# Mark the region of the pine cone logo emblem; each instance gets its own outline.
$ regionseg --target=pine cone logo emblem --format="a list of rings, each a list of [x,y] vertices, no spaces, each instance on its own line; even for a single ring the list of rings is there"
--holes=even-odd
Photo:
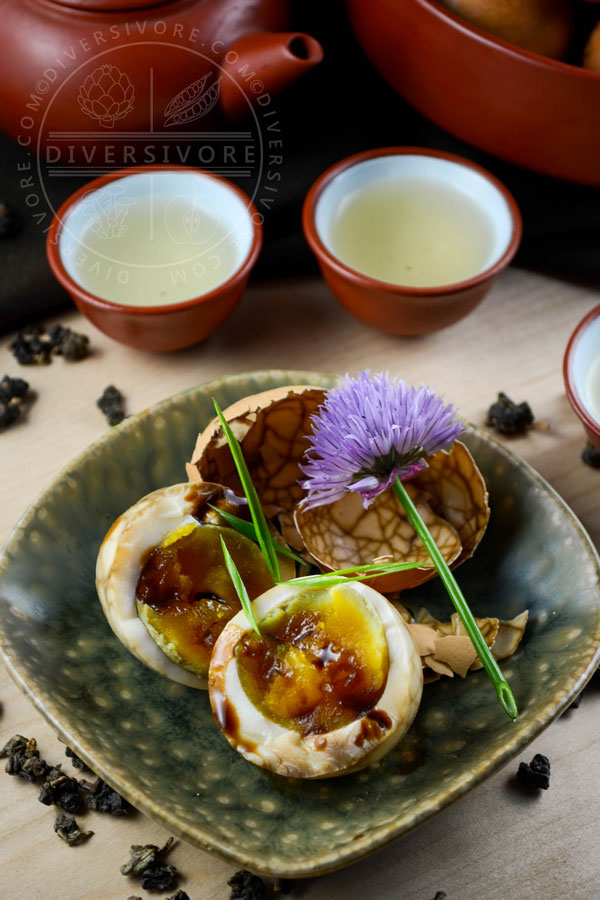
[[[81,108],[84,113],[99,122],[102,127],[109,128],[114,127],[115,122],[123,118],[133,109],[134,97],[134,88],[128,76],[112,64],[103,64],[97,68],[88,76],[80,87],[77,99]]]

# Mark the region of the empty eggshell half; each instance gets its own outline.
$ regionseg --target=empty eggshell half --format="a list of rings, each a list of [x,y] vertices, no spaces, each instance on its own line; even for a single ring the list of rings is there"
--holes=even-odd
[[[241,445],[248,468],[262,505],[275,511],[293,509],[305,494],[298,482],[302,475],[298,465],[309,445],[307,437],[312,431],[311,417],[323,402],[325,393],[321,388],[303,385],[289,385],[243,398],[223,411],[224,416]],[[229,449],[218,419],[214,419],[199,436],[190,463],[185,467],[190,481],[214,481],[240,491],[241,487]]]
[[[377,578],[371,583],[381,592],[393,592],[410,588],[422,583],[436,574],[424,545],[416,534],[403,507],[392,491],[388,490],[378,496],[366,511],[357,492],[348,492],[342,499],[331,504],[305,509],[300,504],[295,513],[295,524],[306,549],[322,569],[328,571],[376,562],[403,561],[423,562],[423,566]],[[429,466],[405,482],[405,486],[448,564],[454,567],[472,555],[483,535],[489,518],[488,495],[484,480],[467,448],[459,441],[455,441],[451,449],[441,451],[429,459]]]

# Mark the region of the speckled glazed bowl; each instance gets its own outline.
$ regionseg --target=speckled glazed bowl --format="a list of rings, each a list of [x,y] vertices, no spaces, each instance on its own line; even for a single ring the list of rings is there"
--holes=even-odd
[[[117,426],[75,460],[24,515],[0,558],[0,637],[8,670],[63,739],[136,806],[189,841],[240,865],[265,874],[308,876],[338,868],[368,855],[435,814],[505,763],[567,707],[597,665],[600,633],[600,574],[598,557],[576,518],[537,473],[491,438],[472,430],[466,440],[488,482],[492,514],[489,528],[473,559],[461,566],[459,580],[477,615],[493,614],[508,618],[528,606],[531,616],[520,650],[503,665],[522,711],[516,724],[506,718],[484,673],[428,685],[413,727],[396,749],[375,766],[353,775],[322,782],[287,780],[250,765],[230,747],[213,722],[207,695],[157,676],[131,655],[111,633],[94,591],[94,563],[100,542],[115,517],[149,490],[181,480],[199,429],[213,417],[212,396],[224,407],[243,396],[288,383],[332,384],[332,379],[307,372],[272,371],[228,378],[195,388]],[[446,617],[450,606],[439,584],[435,580],[415,590],[410,600]]]

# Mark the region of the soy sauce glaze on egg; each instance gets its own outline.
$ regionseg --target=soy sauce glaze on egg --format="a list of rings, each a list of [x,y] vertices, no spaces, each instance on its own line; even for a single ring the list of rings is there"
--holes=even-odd
[[[221,485],[200,482],[195,484],[179,484],[157,490],[143,498],[118,518],[105,537],[97,559],[96,586],[103,609],[111,628],[124,645],[148,666],[178,682],[198,688],[206,688],[209,662],[214,644],[224,626],[242,608],[224,563],[221,542],[222,535],[252,599],[274,585],[257,543],[224,525],[215,506],[245,518],[246,501]],[[285,577],[292,577],[293,571],[286,571],[286,561],[281,562]]]
[[[287,777],[321,778],[344,774],[369,765],[394,748],[411,724],[420,703],[423,682],[421,661],[404,621],[385,597],[364,584],[350,581],[330,587],[300,589],[293,585],[279,584],[252,602],[261,635],[256,635],[242,611],[225,626],[215,645],[209,671],[209,694],[215,719],[230,744],[250,762]]]

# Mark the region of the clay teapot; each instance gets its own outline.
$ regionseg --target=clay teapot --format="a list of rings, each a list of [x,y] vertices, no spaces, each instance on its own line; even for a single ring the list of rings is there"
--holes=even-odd
[[[104,159],[105,167],[162,161],[157,145],[176,142],[189,134],[210,134],[215,141],[228,137],[213,130],[226,121],[241,123],[266,114],[275,96],[322,59],[320,43],[308,35],[285,32],[288,16],[288,0],[94,0],[3,0],[0,45],[0,127],[32,152],[48,153],[47,162],[61,162],[68,167],[84,158],[89,164],[92,147],[110,144],[114,160]],[[154,147],[151,156],[139,158],[150,143]]]

